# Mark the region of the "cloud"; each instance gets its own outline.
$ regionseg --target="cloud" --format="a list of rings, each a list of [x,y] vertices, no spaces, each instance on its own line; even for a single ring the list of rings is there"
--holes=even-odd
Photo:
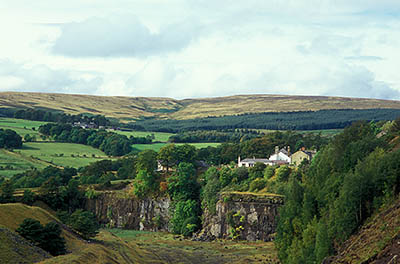
[[[182,50],[192,41],[197,37],[201,27],[193,20],[187,20],[180,23],[168,25],[160,28],[159,32],[152,32],[134,16],[122,15],[124,16],[114,16],[106,18],[90,18],[81,22],[71,23],[64,24],[60,26],[61,34],[54,44],[52,51],[56,54],[74,57],[137,57],[142,58],[154,55],[158,55]]]
[[[65,70],[54,70],[45,65],[36,65],[30,66],[13,62],[9,60],[0,60],[0,83],[1,81],[0,91],[8,91],[43,92],[66,93],[94,94],[103,81],[102,77],[96,73]]]
[[[330,83],[332,86],[322,93],[324,95],[333,95],[340,96],[359,97],[386,99],[400,99],[400,92],[394,89],[388,84],[385,82],[376,80],[374,73],[362,66],[355,66],[345,65],[336,71],[321,76],[325,81]]]

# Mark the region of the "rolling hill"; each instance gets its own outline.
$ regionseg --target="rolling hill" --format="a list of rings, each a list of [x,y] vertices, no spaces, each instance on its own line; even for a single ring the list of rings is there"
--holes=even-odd
[[[71,114],[87,113],[94,114],[99,114],[119,119],[126,122],[145,117],[152,117],[178,119],[185,119],[212,116],[233,115],[246,113],[279,112],[301,111],[329,109],[360,109],[383,108],[400,109],[400,101],[390,100],[356,98],[312,96],[268,95],[240,95],[211,98],[204,98],[177,100],[169,98],[151,97],[94,96],[90,95],[62,94],[14,92],[0,92],[0,108],[35,108],[61,111]]]

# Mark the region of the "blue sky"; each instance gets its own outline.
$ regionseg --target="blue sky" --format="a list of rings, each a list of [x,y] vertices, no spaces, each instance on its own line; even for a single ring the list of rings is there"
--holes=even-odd
[[[334,1],[318,0],[254,1],[150,0],[143,1],[127,0],[75,0],[63,1],[41,0],[37,1],[19,0],[0,1],[0,31],[2,35],[0,43],[0,91],[27,91],[127,96],[151,96],[181,98],[202,97],[260,93],[266,94],[321,95],[400,99],[400,1],[394,0],[338,0]]]

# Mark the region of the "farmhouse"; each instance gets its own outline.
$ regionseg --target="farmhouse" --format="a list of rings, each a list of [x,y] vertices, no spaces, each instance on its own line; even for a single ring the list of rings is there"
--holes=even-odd
[[[304,159],[311,160],[316,153],[316,151],[306,150],[303,148],[293,154],[290,153],[290,148],[289,146],[285,148],[280,149],[277,145],[275,148],[275,153],[268,158],[248,158],[241,160],[240,155],[238,158],[238,167],[252,167],[258,162],[264,163],[266,165],[278,165],[291,164],[297,166],[301,163]]]
[[[238,160],[238,167],[243,167],[241,166],[248,167],[252,167],[258,162],[264,163],[266,165],[280,165],[289,164],[290,162],[290,147],[279,149],[278,145],[275,149],[275,153],[268,158],[261,158],[257,159],[253,157],[254,158],[247,158],[243,160],[242,161],[239,155]]]
[[[291,164],[298,166],[300,165],[302,161],[306,159],[306,160],[310,161],[316,153],[316,151],[312,150],[305,150],[305,148],[303,148],[298,151],[294,153],[291,157]]]

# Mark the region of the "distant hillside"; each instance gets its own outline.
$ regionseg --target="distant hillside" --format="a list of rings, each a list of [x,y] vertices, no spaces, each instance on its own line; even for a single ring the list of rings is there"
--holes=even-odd
[[[400,109],[400,101],[388,100],[335,97],[313,96],[259,95],[240,95],[223,97],[191,99],[178,100],[169,98],[149,97],[96,96],[86,95],[11,92],[0,92],[0,108],[35,108],[56,110],[71,114],[87,113],[117,118],[123,121],[128,121],[146,117],[153,117],[177,119],[187,119],[200,117],[230,115],[249,113],[302,111],[329,109],[362,109],[383,108]]]

